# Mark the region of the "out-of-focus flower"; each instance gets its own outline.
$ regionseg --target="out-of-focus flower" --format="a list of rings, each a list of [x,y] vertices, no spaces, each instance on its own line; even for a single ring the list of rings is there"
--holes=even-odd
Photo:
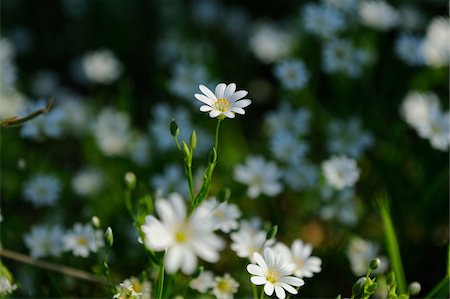
[[[360,119],[355,117],[345,120],[333,120],[328,126],[327,134],[328,132],[327,147],[328,151],[332,154],[336,154],[345,155],[354,158],[358,158],[373,144],[374,140],[372,134],[364,130]]]
[[[66,89],[58,90],[58,92],[56,95],[57,101],[56,105],[61,109],[64,116],[63,121],[63,126],[65,131],[67,131],[76,136],[81,136],[87,132],[90,129],[89,124],[89,119],[91,116],[87,106],[79,95],[70,90]]]
[[[150,181],[152,186],[156,191],[157,194],[164,196],[172,192],[177,192],[187,196],[188,192],[188,186],[184,179],[184,175],[181,168],[175,164],[165,166],[163,174],[153,176]]]
[[[363,67],[369,64],[371,58],[369,52],[361,48],[355,48],[350,41],[341,39],[333,39],[326,43],[322,51],[323,61],[322,59],[323,70],[327,73],[331,74],[338,73],[343,73],[350,77],[355,78],[359,77],[362,73]]]
[[[33,258],[39,258],[49,256],[59,257],[63,250],[63,240],[64,232],[60,226],[54,226],[50,227],[43,225],[36,225],[31,228],[31,232],[25,235],[24,238],[25,245],[30,249],[30,253]]]
[[[319,170],[317,166],[305,160],[301,159],[302,160],[295,160],[291,163],[288,163],[283,169],[282,173],[282,178],[291,189],[299,192],[307,189],[311,189],[318,185],[319,177]]]
[[[291,133],[297,136],[303,136],[309,132],[311,119],[311,111],[305,108],[298,109],[294,109],[291,105],[284,103],[275,111],[271,112],[266,116],[265,121],[265,125],[268,130],[270,135],[274,135],[278,132],[283,131]]]
[[[116,288],[117,292],[113,298],[122,299],[151,299],[151,284],[149,281],[145,280],[141,282],[138,278],[134,277],[130,277],[119,284]]]
[[[213,220],[215,229],[217,229],[227,233],[238,228],[239,224],[237,220],[242,215],[237,205],[224,202],[221,203],[216,200],[216,198],[211,198],[206,200],[202,204],[202,206],[209,210],[212,215]]]
[[[218,117],[222,117],[235,118],[235,113],[240,114],[245,114],[244,108],[251,104],[251,100],[247,99],[243,99],[248,93],[246,90],[240,90],[236,91],[236,83],[227,84],[221,83],[215,87],[215,93],[205,86],[201,84],[199,87],[203,94],[195,94],[196,99],[207,105],[200,106],[200,111],[204,112],[208,112],[211,118]]]
[[[422,65],[424,61],[423,56],[422,43],[422,39],[407,33],[402,33],[396,41],[395,46],[395,51],[398,57],[404,62],[409,65],[414,66]]]
[[[59,86],[59,79],[56,73],[52,71],[48,70],[41,70],[35,74],[33,80],[32,84],[31,89],[34,95],[41,97],[47,97],[54,96]]]
[[[12,293],[13,291],[17,289],[17,285],[12,283],[6,276],[1,276],[0,279],[0,295],[8,295]]]
[[[421,127],[418,132],[420,136],[427,138],[430,142],[433,148],[443,151],[448,151],[449,147],[450,139],[450,116],[449,112],[435,111],[432,115],[428,126]]]
[[[86,54],[82,57],[81,66],[84,75],[91,83],[109,84],[118,79],[122,72],[122,66],[120,62],[116,57],[110,50],[105,49],[101,49]]]
[[[411,126],[415,129],[419,131],[424,127],[428,127],[431,121],[432,115],[441,109],[438,97],[433,92],[429,92],[411,91],[406,96],[404,100],[400,109],[401,114],[405,121]]]
[[[364,0],[360,2],[359,10],[359,14],[361,22],[365,25],[379,30],[386,31],[398,25],[399,19],[399,15],[395,8],[386,2],[382,0]]]
[[[333,6],[321,4],[310,3],[304,6],[302,13],[302,18],[305,29],[309,32],[322,38],[327,39],[334,37],[337,33],[346,28],[345,20],[343,16],[340,11],[336,10]]]
[[[358,1],[360,0],[322,0],[323,3],[345,13],[351,13],[357,10],[358,6]]]
[[[96,253],[98,249],[104,246],[103,232],[100,230],[94,229],[91,224],[87,224],[83,225],[79,223],[76,223],[71,231],[67,232],[63,239],[64,247],[64,251],[72,251],[73,255],[83,257],[85,258],[89,256],[90,252]]]
[[[293,39],[290,34],[271,23],[264,23],[256,25],[250,37],[250,48],[255,55],[260,60],[265,63],[272,63],[277,61],[288,56],[288,54],[292,51]]]
[[[201,293],[206,293],[209,289],[213,287],[214,283],[214,274],[210,271],[203,271],[198,277],[192,280],[189,284],[190,288],[194,289],[200,292]]]
[[[22,125],[20,133],[22,137],[37,140],[41,140],[45,137],[56,138],[61,137],[63,133],[64,113],[59,107],[53,107],[48,113],[39,115],[31,120],[26,122]],[[38,101],[30,104],[24,112],[23,115],[27,115],[38,110],[43,109],[47,106],[47,102],[42,99]]]
[[[449,62],[450,54],[450,31],[449,18],[437,17],[432,20],[428,26],[427,32],[423,42],[423,53],[426,64],[433,67],[439,67],[448,66]]]
[[[169,83],[169,90],[174,94],[188,101],[191,101],[192,95],[196,90],[200,83],[208,81],[208,71],[201,65],[181,63],[175,65],[173,73],[173,77]]]
[[[399,12],[400,16],[399,22],[399,26],[403,29],[408,31],[412,31],[417,30],[423,28],[423,25],[425,20],[424,16],[421,11],[420,11],[415,7],[414,7],[407,4],[402,6],[401,6],[398,12]]]
[[[220,277],[216,277],[214,283],[212,292],[216,297],[218,299],[232,299],[237,291],[239,286],[239,284],[236,280],[231,277],[229,273],[226,273],[224,276]]]
[[[100,112],[95,122],[93,130],[96,141],[99,148],[105,156],[122,156],[128,153],[130,142],[131,144],[131,128],[129,115],[123,112],[118,111],[111,107],[107,107]]]
[[[312,246],[309,244],[303,243],[303,240],[297,239],[292,242],[291,249],[283,243],[278,242],[273,248],[276,253],[282,254],[286,255],[291,263],[295,264],[295,268],[292,273],[299,278],[308,277],[313,277],[314,273],[318,273],[322,270],[321,268],[322,262],[320,258],[311,255],[312,251]]]
[[[360,171],[357,165],[356,160],[342,156],[335,156],[322,163],[322,170],[326,180],[328,184],[339,190],[341,190],[347,187],[352,187],[358,180],[360,175]]]
[[[166,251],[165,262],[165,268],[168,273],[175,273],[181,268],[182,272],[186,274],[192,274],[195,270],[197,266],[197,256],[206,261],[213,263],[218,261],[219,257],[218,251],[224,247],[224,241],[214,234],[214,224],[208,209],[200,207],[196,209],[189,215],[187,215],[186,204],[183,198],[178,194],[174,194],[169,195],[168,199],[158,199],[155,204],[155,208],[161,220],[158,219],[152,215],[148,215],[145,220],[142,230],[145,236],[144,241],[146,247],[156,251]]]
[[[230,234],[230,236],[233,242],[231,245],[231,249],[236,252],[237,256],[242,258],[246,258],[253,259],[253,252],[262,252],[265,247],[273,245],[275,241],[274,239],[267,240],[267,233],[252,226],[250,222],[244,220],[240,222],[240,227],[238,231]]]
[[[270,150],[274,157],[283,162],[288,163],[294,163],[303,159],[303,158],[309,149],[309,144],[305,141],[301,140],[289,131],[279,131],[271,136],[269,141],[270,143]]]
[[[320,191],[324,202],[321,206],[319,212],[319,217],[324,220],[327,221],[335,220],[345,225],[349,226],[353,226],[357,224],[358,218],[358,211],[359,205],[357,201],[354,201],[355,193],[354,188],[348,188],[338,191],[331,187],[323,187]]]
[[[252,275],[251,282],[256,285],[264,285],[264,291],[266,295],[271,296],[275,290],[276,296],[280,299],[286,298],[286,291],[294,295],[299,292],[293,287],[300,287],[305,284],[302,279],[292,276],[291,276],[295,268],[295,264],[291,263],[283,254],[278,254],[278,255],[269,248],[264,249],[264,257],[257,252],[253,254],[256,264],[249,264],[247,267],[247,271]]]
[[[221,4],[219,0],[194,0],[191,5],[193,20],[205,26],[209,26],[213,25],[219,21],[225,19],[222,15],[224,9]]]
[[[137,134],[137,135],[132,138],[132,142],[130,146],[130,156],[131,160],[141,167],[146,166],[147,166],[150,161],[150,153],[151,155],[150,146],[150,141],[148,137],[144,135]]]
[[[61,186],[60,182],[57,177],[53,175],[41,174],[36,174],[30,179],[26,182],[23,188],[23,193],[24,199],[31,202],[35,206],[37,207],[54,205],[59,198],[61,191]]]
[[[275,162],[271,161],[266,161],[262,156],[248,156],[244,165],[237,165],[234,170],[234,179],[239,182],[248,185],[247,196],[252,199],[256,198],[262,194],[273,197],[282,192],[283,187],[279,181],[281,173]]]
[[[15,55],[15,51],[14,47],[10,41],[5,38],[1,38],[0,41],[0,85],[1,89],[9,89],[14,88],[17,80],[17,69],[13,61]]]
[[[350,261],[351,268],[356,276],[361,276],[365,274],[369,268],[369,264],[372,259],[379,257],[381,262],[380,265],[374,272],[376,274],[382,273],[386,271],[388,264],[386,257],[382,256],[378,256],[378,246],[374,243],[364,240],[358,237],[354,237],[351,241],[349,246],[347,250],[347,255]]]
[[[276,65],[275,70],[275,74],[285,88],[291,90],[301,90],[305,86],[309,79],[309,73],[304,64],[302,60],[296,59],[294,60],[285,60]]]
[[[101,190],[104,185],[104,177],[102,173],[98,169],[92,168],[88,168],[81,170],[75,174],[75,175],[72,179],[72,187],[74,191],[78,194],[82,196],[88,196],[93,195],[97,193]]]

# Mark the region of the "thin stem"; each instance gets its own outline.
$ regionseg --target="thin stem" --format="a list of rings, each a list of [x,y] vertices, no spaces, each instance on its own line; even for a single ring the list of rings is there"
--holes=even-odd
[[[77,269],[45,261],[36,260],[26,255],[2,248],[0,250],[0,256],[14,260],[23,263],[40,268],[60,273],[81,279],[89,281],[106,285],[109,285],[108,281],[102,278],[98,277],[93,274]]]
[[[256,285],[252,283],[253,297],[254,299],[258,299],[258,294],[257,287]]]
[[[159,276],[157,287],[157,297],[155,298],[162,299],[163,297],[163,291],[164,281],[164,277],[165,267],[164,269],[165,261],[165,254],[161,262]]]
[[[219,136],[220,125],[222,120],[222,119],[219,118],[217,123],[215,137],[215,148],[218,155]]]
[[[260,299],[263,299],[264,297],[264,287],[262,287],[261,290]]]
[[[194,203],[195,198],[194,193],[193,180],[192,167],[187,165],[187,169],[188,171],[187,176],[188,180],[189,190],[190,195],[191,203]]]

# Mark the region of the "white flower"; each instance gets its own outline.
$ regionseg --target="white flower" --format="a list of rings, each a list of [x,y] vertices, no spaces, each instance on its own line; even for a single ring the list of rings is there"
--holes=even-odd
[[[237,220],[241,215],[241,213],[237,205],[225,202],[219,203],[215,198],[211,198],[202,202],[202,206],[209,210],[212,216],[214,224],[214,228],[222,231],[227,233],[238,228],[239,224]]]
[[[150,160],[150,140],[147,136],[139,134],[136,134],[133,139],[130,148],[130,156],[131,160],[137,164],[137,165],[142,167],[147,166]]]
[[[247,99],[243,99],[248,93],[247,91],[243,90],[236,91],[236,84],[232,83],[228,84],[221,83],[217,85],[214,93],[204,85],[200,85],[199,87],[203,94],[195,94],[195,98],[207,105],[200,106],[200,111],[205,112],[209,112],[210,118],[218,117],[218,116],[231,118],[235,118],[235,113],[240,114],[245,114],[244,108],[251,104],[251,100]]]
[[[353,226],[357,224],[358,218],[358,213],[359,203],[354,201],[355,192],[353,188],[349,188],[343,189],[338,191],[331,187],[325,187],[321,189],[321,194],[326,203],[321,206],[319,212],[319,216],[324,220],[329,221],[335,219],[341,223],[349,226]]]
[[[234,294],[238,291],[239,283],[230,276],[231,275],[227,273],[222,277],[216,277],[215,280],[212,293],[216,296],[217,299],[232,299]]]
[[[360,2],[359,13],[360,18],[362,23],[370,27],[380,30],[385,31],[390,29],[394,27],[398,24],[399,20],[399,15],[395,8],[386,2],[382,0],[366,0]]]
[[[395,51],[398,57],[404,62],[409,65],[414,66],[422,65],[424,60],[423,57],[423,52],[422,47],[423,41],[422,39],[407,33],[402,33],[396,41],[395,46]]]
[[[94,83],[109,84],[116,80],[120,76],[122,72],[122,66],[113,53],[109,50],[105,49],[101,49],[87,54],[82,58],[81,63],[82,70],[86,78],[90,81]]]
[[[369,264],[374,258],[379,257],[381,262],[380,265],[374,272],[376,274],[385,272],[387,268],[388,264],[387,258],[383,256],[378,256],[378,246],[374,243],[364,240],[358,237],[354,237],[351,241],[349,246],[347,250],[347,255],[350,261],[352,271],[353,271],[356,276],[361,276],[365,274],[369,268]]]
[[[335,156],[326,161],[322,162],[322,170],[328,184],[339,190],[341,190],[346,187],[351,187],[358,181],[360,174],[358,167],[355,160],[344,156]]]
[[[297,59],[293,60],[285,60],[276,65],[275,70],[275,74],[285,88],[291,90],[301,90],[305,86],[309,79],[309,73],[304,64],[301,60]]]
[[[433,148],[443,151],[448,151],[449,147],[450,139],[450,116],[449,112],[436,111],[432,116],[430,120],[429,126],[424,126],[419,129],[419,135],[423,136],[428,138]]]
[[[301,160],[305,155],[309,149],[309,145],[306,141],[302,141],[298,138],[290,131],[278,131],[270,137],[270,148],[272,155],[280,161],[285,162],[289,164],[294,163]]]
[[[418,131],[425,127],[428,127],[431,122],[432,115],[441,109],[439,101],[437,95],[432,92],[428,92],[410,91],[406,96],[404,100],[400,110],[401,114],[406,122],[411,126]]]
[[[274,251],[284,254],[289,258],[290,262],[294,263],[296,267],[293,272],[294,275],[300,278],[307,277],[313,277],[314,273],[318,273],[321,272],[321,266],[322,262],[320,258],[311,255],[312,249],[312,245],[303,243],[300,239],[297,239],[292,242],[291,249],[282,243],[277,243],[274,248]]]
[[[180,166],[176,164],[166,165],[162,174],[159,174],[152,177],[150,181],[151,186],[155,189],[156,193],[162,196],[164,196],[172,192],[177,192],[183,195],[187,196],[189,193],[188,185],[184,179],[184,175]]]
[[[158,219],[152,215],[148,215],[145,220],[142,230],[145,235],[145,246],[156,251],[166,251],[165,260],[165,265],[167,273],[175,273],[181,268],[182,272],[186,274],[192,274],[197,267],[197,256],[206,261],[213,263],[218,261],[219,255],[218,251],[224,247],[223,240],[214,234],[214,228],[211,216],[209,210],[200,207],[196,209],[189,215],[187,215],[185,200],[178,194],[172,194],[166,199],[158,199],[155,204],[155,208],[161,220]]]
[[[61,108],[57,107],[53,107],[48,113],[38,116],[27,122],[22,125],[20,133],[22,137],[28,138],[36,140],[40,140],[46,137],[57,138],[61,136],[63,132],[64,114]],[[47,106],[47,102],[43,99],[31,104],[26,111],[22,114],[27,115],[31,113],[44,108]]]
[[[283,171],[283,179],[289,187],[293,190],[298,191],[302,191],[306,189],[310,189],[315,187],[319,180],[319,170],[317,166],[307,161],[303,160],[295,160],[291,163],[287,164]]]
[[[45,206],[50,206],[54,204],[59,198],[61,191],[61,187],[60,182],[56,176],[43,174],[37,174],[25,183],[24,187],[24,191],[23,195],[26,200],[31,202],[34,206],[38,207]]]
[[[138,278],[134,277],[130,277],[130,278],[125,280],[116,287],[117,291],[113,298],[122,299],[128,298],[130,299],[134,298],[135,299],[151,299],[151,283],[145,280],[141,282]]]
[[[263,23],[256,26],[251,35],[249,44],[251,49],[257,58],[266,63],[270,63],[275,62],[285,57],[290,53],[292,49],[293,39],[288,33],[279,28],[275,25],[271,23]]]
[[[279,194],[283,189],[283,187],[279,181],[281,173],[277,165],[272,161],[266,161],[262,156],[248,156],[244,165],[237,165],[234,170],[234,179],[239,182],[248,185],[247,196],[253,199],[256,198],[262,194],[273,197]]]
[[[0,295],[4,296],[5,295],[11,294],[13,291],[17,289],[17,285],[12,283],[7,277],[2,276],[1,278],[0,276]]]
[[[428,27],[426,36],[425,36],[423,44],[423,53],[426,64],[435,67],[439,67],[448,66],[449,62],[450,52],[450,31],[449,18],[437,17],[432,20]]]
[[[129,115],[123,112],[118,111],[113,108],[107,107],[100,112],[94,125],[94,135],[98,146],[104,155],[109,156],[119,156],[124,155],[128,152],[131,141],[131,127]]]
[[[169,83],[169,88],[172,93],[182,98],[187,100],[191,100],[192,95],[196,90],[198,85],[202,82],[207,81],[208,77],[208,72],[203,66],[199,65],[193,65],[182,63],[180,63],[175,65],[173,73],[174,73],[173,77]]]
[[[103,188],[104,182],[104,177],[102,173],[98,170],[93,168],[88,168],[78,171],[72,179],[72,187],[74,191],[78,194],[83,196],[87,196],[92,195],[99,192]]]
[[[307,31],[320,37],[325,39],[333,37],[336,33],[342,31],[345,27],[345,20],[341,12],[335,9],[331,6],[320,4],[308,4],[304,6],[302,13],[302,18],[304,26]]]
[[[192,280],[189,284],[190,288],[194,289],[200,292],[201,293],[206,293],[209,289],[213,287],[214,283],[214,274],[210,271],[203,271],[198,277]]]
[[[245,221],[241,221],[239,231],[229,234],[233,242],[230,246],[232,250],[236,252],[237,256],[243,258],[248,258],[253,259],[253,252],[262,252],[266,246],[270,246],[274,243],[274,239],[267,240],[267,232],[258,229],[252,226],[249,222]]]
[[[61,255],[63,243],[62,243],[64,233],[60,226],[55,226],[51,227],[40,225],[36,225],[32,227],[31,232],[24,236],[25,245],[29,248],[31,252],[31,256],[34,258],[39,258],[49,256],[53,256],[57,257]]]
[[[253,254],[256,264],[249,264],[247,267],[247,271],[254,276],[251,277],[251,282],[256,285],[264,285],[264,291],[266,295],[271,296],[275,290],[277,298],[284,299],[286,296],[285,290],[286,291],[292,294],[296,294],[299,292],[292,286],[299,287],[305,284],[302,279],[292,276],[291,275],[295,267],[295,265],[289,262],[283,254],[276,255],[269,247],[264,250],[264,259],[260,254],[256,252]]]
[[[75,256],[88,257],[91,252],[97,252],[99,248],[104,247],[103,232],[100,230],[94,230],[92,226],[88,224],[83,225],[79,223],[76,223],[71,231],[67,232],[63,239],[65,251],[71,251]]]
[[[273,135],[280,131],[289,132],[298,136],[303,136],[309,132],[311,119],[312,115],[310,110],[304,108],[300,109],[295,109],[290,105],[286,103],[282,103],[279,108],[275,111],[268,114],[265,120],[265,124],[268,128],[269,134]]]

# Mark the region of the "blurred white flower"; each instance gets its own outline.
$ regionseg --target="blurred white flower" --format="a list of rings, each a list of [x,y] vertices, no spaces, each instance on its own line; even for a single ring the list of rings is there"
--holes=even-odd
[[[175,65],[173,72],[173,76],[169,82],[169,90],[174,94],[184,99],[193,103],[195,103],[191,101],[192,95],[197,89],[200,83],[208,81],[208,73],[206,69],[201,65],[182,63],[180,63]]]
[[[400,59],[407,64],[411,66],[417,66],[422,65],[424,61],[423,57],[423,53],[422,46],[423,41],[422,39],[407,33],[402,33],[396,41],[395,46],[395,52]]]
[[[210,271],[203,271],[199,276],[191,280],[189,284],[190,288],[194,289],[200,292],[201,293],[206,293],[209,289],[213,287],[214,283],[214,274]]]
[[[313,277],[314,273],[320,273],[321,271],[322,260],[319,257],[311,256],[312,250],[312,246],[309,244],[303,243],[303,240],[297,239],[292,242],[291,249],[283,243],[278,242],[273,248],[274,252],[280,254],[284,254],[288,259],[291,263],[295,264],[295,268],[292,273],[299,278],[308,277],[308,278]]]
[[[403,29],[407,31],[419,30],[423,28],[424,23],[425,19],[423,13],[416,8],[407,4],[406,5],[402,5],[399,10],[400,17],[399,22],[400,20],[399,26]]]
[[[214,198],[209,198],[202,203],[202,206],[210,211],[214,224],[215,229],[217,229],[227,233],[238,228],[239,224],[237,220],[238,220],[241,215],[241,213],[237,205],[225,202],[220,203]]]
[[[229,273],[226,273],[224,276],[220,277],[216,277],[214,282],[213,287],[212,293],[216,296],[217,299],[232,299],[237,291],[238,290],[239,284],[236,280],[231,277]]]
[[[328,133],[327,146],[328,151],[332,154],[339,154],[348,156],[354,158],[358,158],[369,148],[373,145],[374,141],[373,135],[367,131],[364,130],[360,118],[353,117],[346,120],[334,120],[329,123],[327,133]]]
[[[347,187],[352,187],[358,180],[360,175],[360,171],[357,165],[356,160],[342,156],[335,156],[327,160],[322,163],[322,170],[325,178],[328,184],[339,190],[341,190]]]
[[[68,231],[63,238],[64,248],[65,251],[72,251],[73,255],[83,257],[85,258],[89,256],[90,252],[96,253],[100,248],[104,246],[103,232],[100,230],[94,229],[91,224],[87,224],[83,225],[79,223],[75,223],[72,230]]]
[[[192,12],[192,16],[194,21],[200,23],[201,25],[208,26],[214,25],[216,23],[220,20],[224,19],[222,16],[224,9],[219,1],[215,0],[193,0],[191,6]]]
[[[256,285],[264,285],[264,291],[266,295],[271,296],[274,292],[279,299],[285,299],[286,295],[285,291],[295,295],[299,292],[293,287],[300,287],[304,285],[304,281],[298,277],[291,276],[295,268],[295,264],[291,263],[283,254],[278,254],[278,255],[269,248],[264,249],[264,257],[257,252],[253,254],[256,264],[249,264],[247,267],[247,271],[252,275],[251,282]]]
[[[298,59],[293,59],[289,60],[285,60],[281,62],[275,66],[275,74],[282,84],[284,88],[291,90],[301,90],[307,83],[309,79],[309,72],[302,61]]]
[[[81,60],[81,65],[82,71],[84,75],[90,82],[94,83],[109,84],[116,80],[121,75],[122,71],[122,66],[120,62],[110,50],[105,49],[101,49],[96,51],[91,52],[84,55]]]
[[[7,277],[3,276],[1,276],[0,279],[0,295],[4,296],[5,295],[11,294],[13,291],[17,289],[17,285],[12,283]]]
[[[41,140],[46,137],[55,138],[61,137],[63,133],[64,113],[62,109],[58,107],[53,107],[48,113],[42,114],[37,116],[31,120],[24,123],[21,127],[20,133],[22,137],[31,139],[36,140]],[[42,99],[40,100],[29,104],[26,110],[21,114],[24,116],[41,109],[47,108],[47,102]]]
[[[33,205],[37,207],[54,205],[59,198],[61,191],[61,184],[59,180],[56,176],[52,175],[42,174],[36,174],[24,184],[23,189],[23,195],[25,200],[30,201]]]
[[[151,152],[150,145],[150,140],[147,136],[139,134],[135,134],[137,135],[132,138],[132,142],[130,146],[130,156],[131,160],[139,166],[143,167],[148,165],[150,161],[150,156]]]
[[[360,2],[359,11],[359,15],[361,22],[365,25],[379,30],[386,31],[396,26],[399,22],[399,14],[396,9],[386,2],[382,0],[364,0]]]
[[[380,266],[373,272],[376,274],[384,273],[387,269],[388,261],[386,257],[377,255],[379,250],[376,244],[362,239],[358,237],[354,237],[350,242],[350,244],[347,250],[347,257],[349,258],[352,271],[354,272],[355,276],[360,276],[365,275],[369,267],[370,261],[377,257],[381,260]]]
[[[256,25],[251,34],[249,44],[250,48],[255,55],[260,60],[265,63],[272,63],[277,61],[288,56],[292,50],[293,40],[292,36],[275,25],[267,22]]]
[[[163,173],[158,175],[153,176],[150,181],[151,186],[155,189],[156,193],[162,196],[164,196],[172,192],[176,192],[180,193],[185,196],[189,195],[188,190],[188,186],[184,178],[184,174],[181,168],[178,164],[173,164],[165,166]]]
[[[433,114],[440,110],[440,104],[437,95],[431,92],[410,91],[406,96],[404,100],[400,109],[400,112],[405,121],[411,126],[418,131],[424,127],[428,127],[431,122],[431,118]]]
[[[63,123],[64,130],[69,132],[76,136],[81,136],[87,132],[90,128],[90,119],[92,116],[86,104],[81,97],[73,91],[68,89],[59,89],[56,95],[57,100],[56,104],[62,111],[64,116]]]
[[[209,112],[209,116],[212,118],[219,117],[235,118],[235,113],[240,114],[245,114],[244,108],[251,104],[251,100],[247,99],[243,99],[248,93],[246,90],[240,90],[236,91],[236,83],[231,83],[229,84],[221,83],[216,86],[214,93],[204,85],[200,85],[199,87],[203,94],[195,94],[196,99],[207,105],[200,106],[200,111],[205,112]]]
[[[426,64],[433,67],[448,67],[450,55],[450,29],[449,18],[437,17],[432,20],[428,26],[426,35],[423,42],[423,53]]]
[[[78,171],[72,179],[72,187],[75,192],[79,195],[84,196],[88,196],[93,195],[99,192],[103,188],[104,184],[104,176],[98,169],[92,168],[85,168],[85,169]]]
[[[148,215],[145,220],[142,230],[145,236],[144,241],[146,247],[156,251],[166,251],[165,260],[165,268],[168,273],[175,273],[181,268],[182,272],[186,274],[191,274],[197,269],[197,256],[206,261],[213,263],[218,261],[220,257],[218,251],[222,249],[224,245],[224,241],[214,234],[214,224],[208,209],[200,207],[196,209],[188,216],[184,199],[179,194],[173,193],[166,199],[157,199],[155,205],[155,209],[161,220],[158,219],[152,215]]]
[[[237,165],[234,169],[234,179],[240,183],[248,185],[247,196],[253,199],[258,197],[262,194],[273,197],[282,192],[283,187],[279,181],[282,173],[274,161],[266,161],[262,156],[248,156],[244,164]]]
[[[13,61],[15,57],[15,50],[13,45],[8,39],[4,38],[0,38],[0,89],[14,89],[17,79],[17,70],[16,66]]]
[[[149,281],[145,280],[141,282],[138,278],[134,277],[130,277],[119,284],[116,288],[117,292],[113,298],[122,299],[151,299],[151,284]]]
[[[278,131],[290,132],[295,135],[300,137],[308,133],[310,129],[311,116],[311,111],[305,108],[298,109],[294,109],[290,104],[282,103],[275,112],[274,110],[268,114],[265,119],[265,125],[268,130],[270,135],[275,135]]]
[[[244,220],[240,222],[240,227],[238,231],[230,234],[230,237],[233,242],[230,246],[232,250],[236,252],[237,256],[243,258],[248,258],[253,261],[253,252],[262,252],[265,247],[273,245],[275,241],[274,239],[267,240],[267,232],[260,230],[252,225],[250,222]]]
[[[129,115],[123,112],[118,111],[110,107],[108,107],[101,110],[94,124],[93,131],[97,144],[102,153],[107,156],[123,156],[128,153],[130,142],[131,144],[131,127]]]
[[[350,41],[341,39],[332,39],[325,44],[322,51],[322,58],[323,56],[322,64],[323,70],[327,73],[331,74],[338,73],[343,73],[350,77],[355,78],[361,76],[364,67],[369,64],[371,58],[369,53],[364,49],[354,47]]]
[[[270,145],[270,150],[274,157],[281,161],[289,164],[294,163],[297,161],[301,161],[309,149],[309,145],[305,140],[301,140],[297,137],[290,131],[278,131],[270,137],[269,141]]]
[[[31,229],[30,233],[25,234],[24,239],[25,244],[28,248],[32,257],[37,259],[48,256],[52,256],[59,257],[63,250],[63,240],[64,232],[60,226],[54,226],[50,227],[45,225],[34,225]]]
[[[345,13],[352,13],[357,10],[358,6],[358,1],[360,0],[322,0],[323,3]]]
[[[18,116],[20,113],[24,111],[26,106],[26,102],[25,97],[16,90],[15,89],[3,88],[0,87],[0,119],[6,119],[14,116]]]
[[[34,76],[31,87],[32,92],[35,96],[44,97],[54,97],[56,92],[59,87],[59,80],[58,76],[55,72],[48,70],[42,70],[37,72]]]
[[[318,183],[319,179],[319,170],[317,166],[312,164],[305,160],[301,159],[299,160],[295,160],[291,163],[289,163],[283,168],[282,177],[286,183],[292,190],[300,192],[306,189],[310,189],[315,187]]]
[[[334,37],[337,33],[343,30],[346,26],[344,17],[340,11],[336,10],[333,6],[321,4],[309,3],[303,7],[302,14],[303,25],[307,31],[317,36],[322,38],[327,39]]]
[[[450,116],[449,112],[435,111],[432,115],[430,119],[430,123],[426,126],[420,127],[418,132],[420,136],[427,138],[430,142],[433,148],[443,151],[448,151],[449,147],[450,139]]]

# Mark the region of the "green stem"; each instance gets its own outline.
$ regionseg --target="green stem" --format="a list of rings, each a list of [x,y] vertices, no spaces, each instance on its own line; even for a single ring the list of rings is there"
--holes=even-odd
[[[130,190],[127,188],[126,187],[125,194],[125,201],[126,207],[129,213],[133,220],[135,220],[135,217],[133,211],[131,200],[131,190]]]
[[[264,297],[264,287],[262,287],[260,297],[260,299],[263,299]]]
[[[253,297],[254,299],[258,299],[258,294],[257,287],[256,285],[252,283]]]
[[[219,136],[219,132],[220,126],[222,119],[219,118],[217,123],[215,137],[215,148],[218,155]]]
[[[155,298],[162,299],[163,297],[163,293],[164,279],[164,275],[165,267],[164,269],[165,259],[165,255],[162,259],[160,267],[159,277],[157,287],[157,297]]]
[[[192,167],[187,165],[187,174],[189,189],[190,196],[191,202],[192,203],[194,204],[195,198],[194,193],[193,180]]]

